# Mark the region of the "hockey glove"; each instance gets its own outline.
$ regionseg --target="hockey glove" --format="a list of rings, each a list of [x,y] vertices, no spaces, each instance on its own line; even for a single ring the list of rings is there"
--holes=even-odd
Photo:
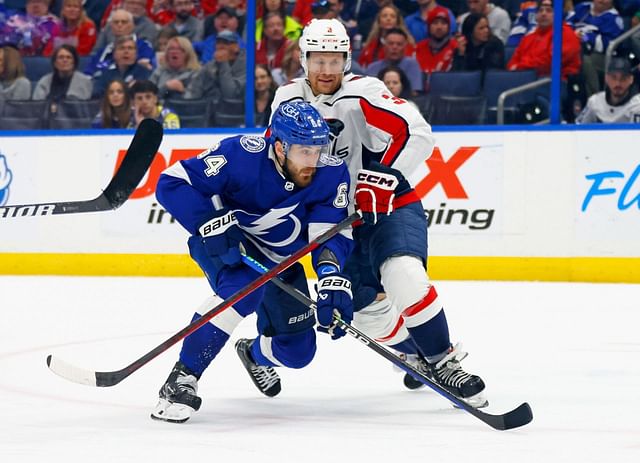
[[[390,215],[393,210],[393,203],[395,196],[395,191],[403,177],[399,171],[376,162],[371,162],[368,169],[362,169],[358,171],[355,193],[355,198],[356,208],[362,212],[362,217],[364,222],[370,225],[374,225],[379,219],[381,215]]]
[[[202,242],[207,253],[211,258],[215,266],[219,268],[226,266],[236,267],[242,263],[241,256],[241,247],[244,248],[244,236],[233,213],[226,208],[216,212],[216,216],[204,224],[199,229],[199,233],[202,238]]]
[[[331,335],[332,339],[338,339],[346,334],[343,330],[337,327],[333,319],[334,311],[345,322],[349,324],[353,318],[353,305],[352,298],[351,283],[344,274],[336,272],[321,277],[317,286],[318,296],[316,313],[319,326],[318,331],[325,332]]]

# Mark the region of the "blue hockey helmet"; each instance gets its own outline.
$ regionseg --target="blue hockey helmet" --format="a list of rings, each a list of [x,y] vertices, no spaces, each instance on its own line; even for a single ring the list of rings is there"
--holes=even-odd
[[[280,104],[273,115],[270,128],[272,144],[278,139],[283,145],[285,156],[287,156],[292,145],[313,146],[320,147],[320,154],[316,167],[339,164],[341,160],[330,155],[329,151],[330,139],[330,129],[318,111],[309,103],[302,101],[293,101]]]
[[[272,118],[271,127],[271,133],[274,140],[277,139],[286,144],[313,145],[328,145],[330,132],[327,124],[317,110],[307,102],[299,101],[281,103]]]

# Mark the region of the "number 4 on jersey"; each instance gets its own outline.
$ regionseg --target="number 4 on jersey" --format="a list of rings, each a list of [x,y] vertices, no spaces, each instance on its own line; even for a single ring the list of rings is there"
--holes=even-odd
[[[204,172],[208,177],[214,176],[218,174],[223,166],[228,162],[225,157],[221,155],[216,155],[214,156],[207,156],[204,160],[205,164],[206,162],[207,167]]]

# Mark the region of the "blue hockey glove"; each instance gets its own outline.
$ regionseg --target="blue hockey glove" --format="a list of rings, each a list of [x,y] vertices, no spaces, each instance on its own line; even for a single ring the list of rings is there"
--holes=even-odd
[[[234,267],[242,264],[240,248],[244,246],[244,236],[233,213],[226,208],[216,212],[216,216],[204,224],[198,229],[205,249],[207,253],[218,268],[229,266]]]
[[[335,272],[327,275],[321,276],[317,286],[318,296],[316,313],[319,326],[318,331],[325,332],[331,335],[332,339],[338,339],[346,334],[343,330],[335,326],[333,318],[334,311],[337,312],[341,319],[347,323],[351,323],[353,316],[353,305],[352,298],[351,283],[344,273]]]
[[[403,175],[398,170],[388,167],[376,162],[371,162],[368,169],[362,169],[358,171],[355,193],[355,198],[356,208],[361,211],[363,221],[370,225],[375,225],[382,215],[390,215],[394,208],[393,203],[397,188],[404,179]]]

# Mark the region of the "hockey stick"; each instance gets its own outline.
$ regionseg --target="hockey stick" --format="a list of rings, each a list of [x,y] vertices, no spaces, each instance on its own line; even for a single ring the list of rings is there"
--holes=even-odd
[[[360,331],[342,320],[334,313],[334,320],[341,329],[416,379],[450,401],[458,407],[466,411],[495,429],[500,430],[506,430],[516,428],[528,424],[533,418],[531,409],[527,402],[504,414],[495,415],[483,412],[462,401],[438,384],[406,362]],[[309,308],[316,310],[316,303],[296,288],[286,283],[276,276],[270,280],[281,289]],[[243,254],[243,262],[255,270],[265,275],[268,269],[252,257]]]
[[[108,387],[116,385],[156,357],[190,334],[194,332],[215,316],[266,283],[272,278],[292,265],[304,256],[361,218],[359,212],[355,212],[342,221],[320,235],[299,250],[243,288],[232,295],[162,343],[127,366],[117,371],[102,372],[87,370],[70,364],[51,355],[47,356],[47,365],[54,373],[70,381],[91,386]]]
[[[94,199],[81,201],[12,205],[0,207],[0,219],[66,214],[103,211],[115,209],[121,206],[129,197],[142,179],[154,157],[162,140],[163,132],[162,125],[153,119],[145,119],[140,124],[121,164],[107,186],[101,194]]]

